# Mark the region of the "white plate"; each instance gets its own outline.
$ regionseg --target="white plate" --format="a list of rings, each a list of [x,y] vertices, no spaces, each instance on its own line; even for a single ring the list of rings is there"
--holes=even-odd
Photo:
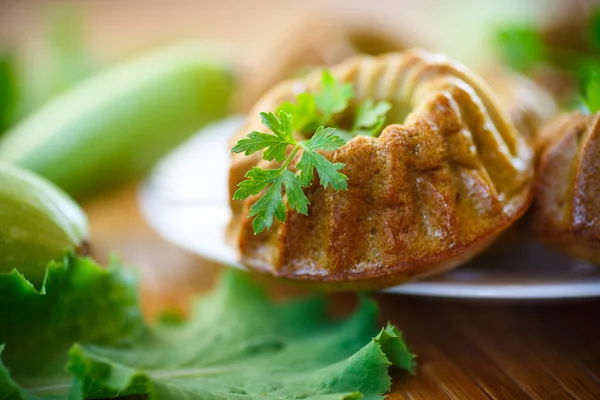
[[[193,138],[169,155],[158,165],[140,193],[141,210],[152,227],[166,239],[206,258],[242,268],[238,262],[234,250],[226,245],[224,230],[230,216],[228,201],[227,177],[229,160],[228,138],[243,122],[242,117],[232,117],[204,129]],[[474,261],[443,275],[386,289],[388,293],[465,298],[530,299],[577,298],[600,296],[600,268],[551,251],[543,246],[532,242],[485,254]]]

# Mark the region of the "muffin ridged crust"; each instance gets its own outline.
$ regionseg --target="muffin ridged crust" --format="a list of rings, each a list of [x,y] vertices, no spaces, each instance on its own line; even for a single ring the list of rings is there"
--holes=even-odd
[[[536,200],[532,212],[532,228],[536,235],[551,245],[558,247],[575,256],[600,263],[600,112],[590,116],[577,113],[559,117],[545,128],[541,136],[544,140],[544,147],[539,157],[538,176],[536,187]]]
[[[536,149],[538,144],[540,131],[543,125],[556,115],[557,107],[550,93],[528,78],[514,71],[502,68],[497,68],[486,73],[483,77],[493,90],[501,105],[521,135]]]
[[[342,171],[348,178],[348,191],[336,191],[314,184],[304,191],[311,202],[308,217],[289,211],[285,223],[277,223],[268,231],[255,235],[247,215],[255,199],[232,203],[233,217],[229,234],[244,264],[254,269],[285,278],[327,283],[330,288],[371,288],[391,285],[451,268],[465,262],[489,245],[491,241],[523,213],[531,201],[532,150],[511,123],[485,82],[466,68],[444,56],[414,49],[404,53],[373,57],[357,57],[332,68],[331,72],[339,81],[353,83],[357,102],[366,99],[385,100],[393,104],[386,121],[391,122],[378,138],[357,136],[337,151],[325,155],[331,160],[345,165]],[[261,130],[258,111],[274,111],[283,100],[292,100],[298,92],[318,90],[320,74],[316,73],[303,79],[280,84],[259,101],[246,124],[235,137],[234,142],[253,130]],[[230,174],[231,193],[252,165],[268,166],[256,153],[251,158],[234,154]]]

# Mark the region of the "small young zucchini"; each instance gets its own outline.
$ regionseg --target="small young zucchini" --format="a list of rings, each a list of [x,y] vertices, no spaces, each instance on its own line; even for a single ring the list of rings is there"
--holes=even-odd
[[[106,71],[85,81],[52,101],[6,133],[0,142],[0,162],[15,164],[34,171],[52,181],[71,195],[80,198],[105,188],[139,176],[155,163],[160,157],[206,124],[226,115],[234,84],[232,67],[228,57],[219,47],[195,43],[184,43],[154,52]]]
[[[44,280],[45,268],[49,261],[59,259],[68,251],[73,251],[85,246],[88,235],[87,219],[84,213],[70,197],[52,184],[28,171],[4,164],[0,164],[0,273],[7,272],[15,268],[34,284],[39,285]]]

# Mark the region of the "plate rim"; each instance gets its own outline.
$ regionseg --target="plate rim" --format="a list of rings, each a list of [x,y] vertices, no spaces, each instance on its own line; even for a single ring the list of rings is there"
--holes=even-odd
[[[445,298],[489,300],[539,300],[562,299],[578,299],[600,297],[600,273],[585,280],[577,280],[561,282],[515,283],[473,283],[434,281],[425,280],[411,282],[383,289],[378,292],[389,294]],[[153,196],[155,184],[154,180],[161,175],[160,171],[173,160],[175,155],[202,141],[199,137],[203,136],[207,140],[215,136],[218,128],[228,124],[243,124],[243,117],[235,115],[226,118],[202,128],[199,132],[163,158],[154,168],[138,190],[138,202],[141,213],[148,224],[155,232],[168,241],[206,259],[232,267],[247,269],[237,261],[235,250],[226,245],[231,252],[231,257],[221,257],[210,252],[191,245],[177,236],[172,234],[163,224],[157,216],[156,209],[162,205],[168,209],[167,199]],[[184,203],[170,207],[198,207],[198,205]],[[223,211],[223,204],[211,203],[211,207],[217,207]],[[222,232],[220,241],[222,245],[225,241],[225,234]],[[230,138],[228,134],[219,139],[225,142]]]

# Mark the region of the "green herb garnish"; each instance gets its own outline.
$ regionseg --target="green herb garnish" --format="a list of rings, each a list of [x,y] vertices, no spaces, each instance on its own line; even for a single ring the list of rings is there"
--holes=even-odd
[[[143,334],[145,327],[139,306],[135,278],[131,272],[124,269],[115,260],[109,268],[102,268],[91,260],[70,255],[58,262],[50,262],[46,268],[44,281],[39,290],[17,270],[0,273],[0,399],[38,399],[54,395],[56,399],[67,398],[73,378],[64,370],[69,358],[68,352],[74,343],[113,346],[125,346],[130,340]]]
[[[384,101],[376,103],[371,99],[368,99],[360,104],[357,109],[355,121],[351,132],[358,135],[377,136],[381,131],[384,125],[387,113],[392,105]]]
[[[285,192],[289,208],[307,216],[309,201],[302,189],[311,185],[316,171],[324,188],[330,186],[335,190],[347,190],[347,177],[338,171],[345,165],[338,163],[332,163],[318,151],[335,151],[344,145],[346,141],[357,135],[376,136],[380,133],[391,105],[384,101],[376,102],[371,99],[361,102],[356,108],[355,119],[349,130],[340,127],[335,117],[348,108],[354,96],[353,86],[348,83],[343,84],[336,81],[330,72],[325,69],[322,76],[322,87],[319,92],[298,94],[295,103],[285,102],[277,109],[278,117],[269,111],[260,113],[262,123],[273,133],[252,132],[233,147],[232,152],[248,155],[264,150],[262,156],[264,160],[284,163],[277,169],[263,169],[255,166],[244,176],[248,179],[240,183],[234,195],[234,200],[243,200],[250,196],[255,196],[265,191],[260,199],[250,207],[249,217],[254,217],[253,226],[255,234],[272,227],[274,217],[281,221],[285,221],[287,208],[283,193]],[[289,169],[297,153],[301,153],[300,161],[296,165],[296,173]],[[297,140],[298,136],[307,140]]]
[[[283,102],[277,111],[284,111],[290,114],[294,122],[292,127],[294,131],[310,136],[310,132],[315,132],[319,126],[326,126],[337,127],[336,123],[333,119],[334,115],[343,111],[347,108],[350,101],[354,96],[354,92],[352,84],[347,83],[343,84],[338,83],[328,70],[324,70],[322,74],[322,87],[320,91],[316,93],[301,93],[296,98],[296,103],[288,102]]]
[[[349,83],[343,84],[339,84],[328,70],[324,70],[322,77],[322,88],[320,92],[314,94],[315,102],[318,109],[324,116],[326,120],[330,120],[334,114],[345,110],[348,105],[348,103],[354,96],[353,86]]]
[[[600,72],[592,75],[588,82],[586,87],[585,94],[584,103],[591,114],[595,113],[600,110]]]
[[[526,26],[513,26],[500,29],[497,33],[497,43],[502,56],[505,62],[513,68],[523,72],[526,72],[532,68],[545,60],[547,50],[540,33],[536,29]]]
[[[581,42],[576,45],[561,45],[552,43],[544,37],[544,33],[537,27],[529,25],[515,25],[503,27],[496,32],[496,44],[503,61],[513,68],[525,73],[531,72],[535,67],[551,67],[577,79],[581,91],[587,92],[591,81],[595,79],[593,75],[600,69],[600,8],[594,8],[590,13],[581,30],[571,33]],[[575,99],[567,99],[566,104],[572,106]]]
[[[285,189],[288,203],[291,208],[304,215],[308,214],[309,201],[302,189],[312,183],[315,168],[319,175],[321,184],[326,188],[330,185],[335,190],[347,190],[346,176],[338,172],[344,165],[340,163],[333,164],[318,152],[318,150],[333,151],[342,146],[346,141],[334,134],[336,129],[319,127],[313,137],[306,141],[297,141],[294,137],[292,129],[292,116],[284,111],[279,111],[279,119],[272,113],[261,113],[262,123],[275,134],[253,132],[245,139],[240,140],[231,151],[248,155],[264,149],[263,159],[270,161],[274,160],[280,162],[284,161],[282,166],[276,169],[263,169],[256,166],[245,175],[248,179],[240,183],[233,200],[242,200],[252,195],[256,195],[268,187],[262,197],[250,208],[249,217],[255,217],[252,225],[256,234],[272,226],[274,216],[281,221],[286,221],[286,206],[283,199],[282,185]],[[302,156],[296,167],[298,171],[294,173],[289,168],[292,161],[299,151],[302,151]],[[288,146],[294,147],[285,157]]]
[[[162,319],[155,325],[148,325],[143,321],[137,301],[136,282],[127,271],[115,265],[109,270],[103,269],[90,260],[68,257],[63,263],[54,263],[49,267],[43,288],[38,291],[16,271],[0,274],[0,398],[13,400],[106,398],[145,394],[149,400],[256,399],[377,399],[391,388],[388,368],[393,365],[414,373],[414,356],[408,349],[399,331],[393,325],[377,330],[377,307],[374,301],[362,297],[358,308],[347,318],[333,320],[328,316],[325,297],[318,297],[282,303],[270,301],[263,289],[251,281],[246,273],[231,270],[225,271],[214,290],[196,302],[190,317]]]

